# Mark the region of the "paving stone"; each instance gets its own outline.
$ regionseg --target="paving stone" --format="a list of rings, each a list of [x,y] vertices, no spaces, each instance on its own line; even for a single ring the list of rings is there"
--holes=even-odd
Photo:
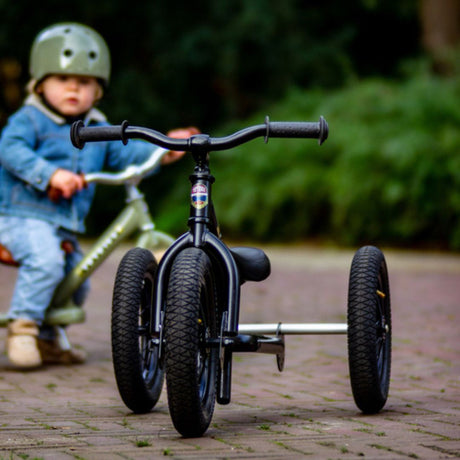
[[[460,457],[460,366],[459,358],[460,290],[460,255],[454,254],[385,250],[390,276],[393,320],[393,365],[389,399],[381,413],[370,416],[361,414],[354,404],[349,383],[346,336],[286,336],[286,364],[284,372],[278,373],[273,355],[237,354],[234,360],[231,404],[217,407],[210,428],[202,438],[182,439],[173,428],[169,415],[165,390],[152,413],[134,415],[124,405],[119,397],[113,373],[110,345],[110,306],[114,275],[119,261],[127,247],[116,251],[93,276],[91,293],[86,306],[87,322],[69,328],[70,340],[90,353],[84,365],[68,367],[50,366],[31,372],[12,371],[3,352],[6,329],[0,331],[0,459],[38,458],[55,460],[80,459],[146,459],[170,457],[180,459],[267,458],[345,459],[349,458],[390,459],[399,458],[440,459]],[[272,262],[272,276],[262,283],[247,283],[242,287],[241,323],[312,322],[345,322],[348,273],[354,251],[304,247],[268,247],[267,251]],[[15,276],[15,269],[0,266],[0,309],[6,311]]]

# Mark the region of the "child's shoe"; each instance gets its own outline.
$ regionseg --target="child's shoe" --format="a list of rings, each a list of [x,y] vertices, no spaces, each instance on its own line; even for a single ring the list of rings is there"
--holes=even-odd
[[[82,350],[72,349],[74,348],[63,349],[60,344],[58,339],[49,340],[43,339],[38,339],[38,346],[41,356],[42,362],[45,364],[63,364],[67,365],[74,364],[81,364],[85,362],[86,358],[86,353]]]
[[[37,339],[39,332],[38,326],[34,321],[27,319],[16,319],[9,323],[8,327],[7,346],[7,352],[8,358],[11,364],[18,369],[29,369],[36,368],[42,365],[42,361],[39,349],[38,350]]]

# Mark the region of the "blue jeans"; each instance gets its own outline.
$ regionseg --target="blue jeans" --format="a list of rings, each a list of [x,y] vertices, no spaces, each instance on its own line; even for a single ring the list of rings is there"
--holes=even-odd
[[[19,264],[18,275],[8,315],[9,319],[30,319],[41,325],[45,316],[45,312],[51,301],[56,288],[64,277],[82,259],[82,252],[75,235],[63,230],[48,222],[36,219],[0,215],[0,243],[6,247]],[[73,301],[78,305],[82,305],[89,289],[89,283],[85,282],[74,295]],[[70,240],[75,249],[71,254],[66,254],[61,247],[61,242]]]

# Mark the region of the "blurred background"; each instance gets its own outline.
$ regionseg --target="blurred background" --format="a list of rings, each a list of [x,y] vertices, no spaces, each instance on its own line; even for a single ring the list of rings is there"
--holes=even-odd
[[[0,128],[21,104],[28,79],[28,60],[31,43],[41,29],[58,21],[77,21],[92,26],[104,36],[111,50],[113,65],[112,80],[101,107],[113,124],[128,118],[131,124],[145,125],[163,132],[175,127],[193,125],[214,136],[263,122],[266,114],[274,121],[317,121],[322,114],[329,123],[330,137],[322,147],[312,140],[257,140],[229,152],[212,154],[211,169],[217,179],[213,194],[224,237],[267,242],[313,242],[350,246],[372,244],[460,251],[460,0],[407,0],[401,1],[343,0],[197,0],[193,2],[157,0],[143,0],[130,3],[118,0],[83,0],[68,3],[49,0],[37,2],[0,0]],[[193,165],[188,157],[142,185],[159,227],[177,235],[185,231],[189,198],[188,176]],[[123,191],[100,187],[88,223],[89,235],[98,234],[123,205]]]

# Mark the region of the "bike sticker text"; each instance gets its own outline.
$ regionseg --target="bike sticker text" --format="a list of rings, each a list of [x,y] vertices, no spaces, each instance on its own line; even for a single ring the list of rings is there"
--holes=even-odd
[[[191,194],[191,203],[194,208],[198,209],[202,209],[208,205],[208,192],[207,187],[203,184],[196,184],[192,187]]]

